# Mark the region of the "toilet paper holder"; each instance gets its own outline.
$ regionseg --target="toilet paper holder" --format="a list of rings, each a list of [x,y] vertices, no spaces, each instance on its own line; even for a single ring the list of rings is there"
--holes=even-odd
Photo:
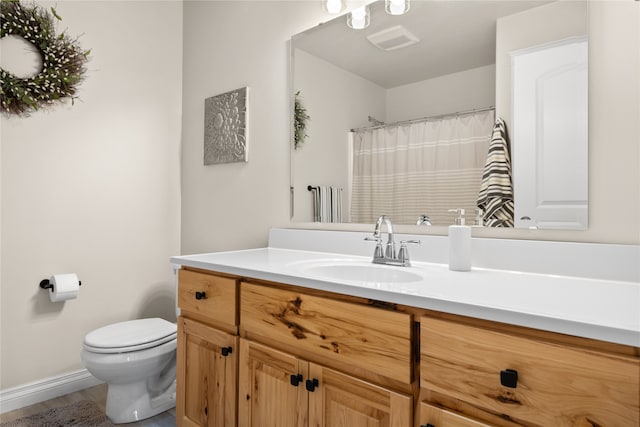
[[[44,279],[39,283],[40,288],[45,289],[53,289],[53,284],[51,283],[49,279]],[[81,281],[78,281],[78,285],[81,286]]]

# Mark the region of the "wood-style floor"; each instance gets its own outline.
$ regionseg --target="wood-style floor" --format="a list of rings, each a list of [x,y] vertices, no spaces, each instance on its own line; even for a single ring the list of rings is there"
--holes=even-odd
[[[45,411],[52,408],[59,407],[84,400],[88,400],[96,402],[103,410],[105,409],[107,388],[106,384],[96,386],[56,398],[12,411],[0,415],[0,422],[11,421],[26,416]],[[175,408],[158,415],[138,422],[120,425],[124,426],[139,427],[176,427],[176,421]]]

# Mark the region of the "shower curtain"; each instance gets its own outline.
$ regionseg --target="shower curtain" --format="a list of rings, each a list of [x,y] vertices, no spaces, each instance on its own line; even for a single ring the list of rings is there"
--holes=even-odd
[[[468,218],[473,218],[494,122],[494,110],[468,114],[446,116],[439,119],[429,119],[419,122],[355,131],[353,137],[353,167],[351,209],[351,222],[372,223],[382,214],[389,215],[395,223],[415,224],[419,215],[427,214],[434,225],[452,225],[455,215],[449,209],[464,208]]]

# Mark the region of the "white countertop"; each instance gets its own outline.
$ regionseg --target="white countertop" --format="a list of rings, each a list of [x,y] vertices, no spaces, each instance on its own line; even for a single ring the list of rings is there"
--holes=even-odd
[[[474,268],[469,272],[452,272],[446,264],[412,262],[412,267],[385,267],[419,274],[420,280],[400,283],[381,283],[323,278],[305,271],[304,265],[316,263],[369,263],[372,259],[363,256],[274,248],[256,249],[172,257],[171,262],[175,264],[231,274],[243,277],[273,281],[308,288],[327,291],[506,323],[633,346],[640,347],[640,284],[633,282],[530,273],[480,268]]]

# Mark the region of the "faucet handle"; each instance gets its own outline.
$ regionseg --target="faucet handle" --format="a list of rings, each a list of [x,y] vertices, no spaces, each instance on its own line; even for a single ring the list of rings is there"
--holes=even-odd
[[[401,244],[400,248],[398,252],[398,259],[403,265],[404,266],[410,266],[409,252],[408,251],[407,247],[407,243],[416,244],[420,245],[422,241],[418,240],[403,240],[399,243]]]
[[[421,240],[402,240],[400,241],[401,245],[407,246],[406,245],[407,243],[420,245],[421,244]]]
[[[382,239],[379,237],[374,237],[365,237],[364,240],[367,241],[374,241],[376,242],[376,246],[374,252],[374,258],[383,258],[382,242],[381,244]]]

